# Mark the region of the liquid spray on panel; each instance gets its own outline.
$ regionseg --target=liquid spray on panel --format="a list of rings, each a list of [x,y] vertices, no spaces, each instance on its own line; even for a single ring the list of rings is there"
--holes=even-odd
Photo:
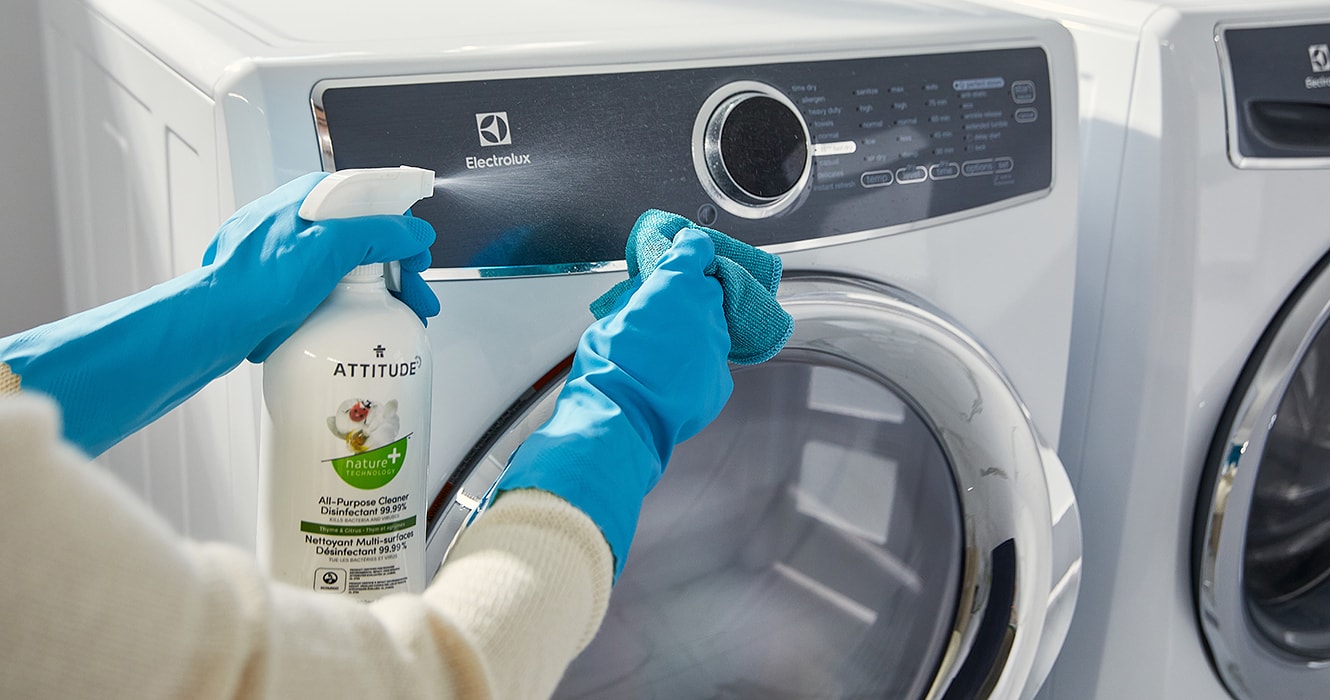
[[[389,293],[384,279],[395,285],[395,263],[362,265],[344,277],[330,295],[264,363],[258,549],[261,564],[271,577],[308,589],[343,594],[366,602],[394,592],[421,592],[425,587],[426,486],[431,404],[431,353],[424,329],[416,314]],[[417,200],[433,195],[433,171],[403,167],[338,171],[323,179],[306,198],[298,214],[311,221],[379,214],[401,214]]]

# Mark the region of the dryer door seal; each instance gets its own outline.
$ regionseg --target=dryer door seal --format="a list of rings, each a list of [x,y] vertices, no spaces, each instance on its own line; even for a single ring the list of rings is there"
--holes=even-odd
[[[814,696],[952,698],[1033,696],[1062,643],[1079,583],[1080,546],[1078,514],[1062,466],[1036,433],[1026,410],[993,358],[956,325],[904,292],[878,284],[842,278],[792,275],[781,284],[781,302],[795,318],[795,333],[784,351],[767,364],[735,370],[736,392],[724,414],[703,433],[678,447],[660,484],[647,498],[635,541],[600,634],[570,668],[556,697],[664,697],[769,696],[778,690]],[[505,432],[459,492],[485,493],[511,449],[548,417],[558,387],[554,386]]]

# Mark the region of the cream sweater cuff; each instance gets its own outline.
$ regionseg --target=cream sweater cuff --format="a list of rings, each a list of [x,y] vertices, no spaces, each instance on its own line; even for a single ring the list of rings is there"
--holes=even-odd
[[[612,583],[613,560],[608,546],[596,525],[585,514],[554,494],[537,490],[518,490],[502,494],[459,538],[426,595],[472,636],[481,657],[488,661],[496,697],[546,697],[553,692],[567,665],[592,640],[606,612]]]
[[[0,362],[0,396],[16,394],[20,392],[21,382],[19,376],[12,373],[10,368],[5,362]]]

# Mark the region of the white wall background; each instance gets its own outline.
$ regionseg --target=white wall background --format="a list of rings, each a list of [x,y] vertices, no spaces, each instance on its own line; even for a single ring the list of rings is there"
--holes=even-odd
[[[59,252],[46,97],[38,6],[39,0],[0,0],[0,181],[0,337],[64,316],[64,301],[60,277]]]

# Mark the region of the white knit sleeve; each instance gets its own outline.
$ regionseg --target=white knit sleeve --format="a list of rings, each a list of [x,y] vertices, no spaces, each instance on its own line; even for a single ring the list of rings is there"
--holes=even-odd
[[[442,571],[424,595],[393,595],[368,605],[266,581],[248,554],[230,546],[196,544],[182,539],[117,481],[60,441],[55,406],[41,398],[21,396],[0,399],[0,562],[4,562],[6,594],[0,598],[0,697],[9,698],[368,698],[516,698],[549,696],[566,666],[592,636],[605,612],[612,573],[610,550],[592,522],[561,499],[541,492],[507,493],[465,533]]]

